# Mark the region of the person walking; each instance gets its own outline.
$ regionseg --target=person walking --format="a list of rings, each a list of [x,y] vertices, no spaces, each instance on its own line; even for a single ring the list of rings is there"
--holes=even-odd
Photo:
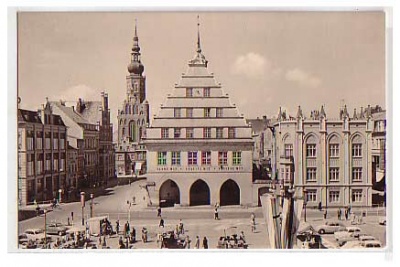
[[[164,221],[162,217],[160,218],[159,227],[165,228],[164,227]]]
[[[341,220],[341,210],[339,207],[337,213],[338,220]]]
[[[345,219],[347,222],[348,218],[348,209],[346,206],[345,210],[344,214],[345,212]]]
[[[162,207],[158,206],[157,211],[157,217],[161,217],[161,208]]]
[[[219,220],[218,209],[219,208],[215,207],[214,214],[214,220]]]
[[[179,234],[184,234],[184,228],[183,223],[181,218],[179,223],[179,227],[178,231],[179,229]]]
[[[255,214],[253,213],[251,213],[251,229],[254,234],[256,228],[255,224],[256,226],[255,218]]]
[[[194,248],[197,249],[201,248],[200,247],[200,243],[199,236],[196,236],[196,240]]]
[[[189,236],[186,236],[186,237],[185,241],[186,239],[187,249],[190,249],[190,245],[191,241]]]
[[[206,237],[204,236],[203,240],[202,244],[203,242],[203,247],[204,249],[208,249],[208,241]]]
[[[119,220],[117,220],[116,223],[116,233],[118,236],[120,228]]]
[[[324,212],[323,217],[324,215],[324,220],[326,220],[327,216],[327,209],[325,209]]]

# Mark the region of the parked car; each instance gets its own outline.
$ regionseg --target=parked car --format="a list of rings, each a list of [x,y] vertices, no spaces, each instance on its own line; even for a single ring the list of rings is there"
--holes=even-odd
[[[339,248],[343,249],[356,249],[361,248],[361,242],[357,240],[352,240],[347,242],[342,246]]]
[[[382,246],[381,242],[377,240],[367,240],[369,241],[365,241],[361,243],[362,248],[381,248]]]
[[[379,224],[382,225],[386,225],[386,217],[381,217],[379,220]]]
[[[343,223],[334,221],[327,221],[322,225],[320,225],[315,228],[315,229],[319,234],[323,234],[334,233],[337,231],[341,231],[345,229],[345,225]]]
[[[46,225],[46,233],[48,234],[65,235],[67,230],[67,227],[60,223],[51,223]]]
[[[372,236],[368,235],[364,235],[366,236],[361,236],[359,237],[359,241],[363,242],[368,241],[372,241],[376,240],[376,238]]]
[[[38,239],[44,238],[45,234],[44,236],[44,231],[41,229],[28,229],[23,233],[26,234],[27,238],[35,241],[36,240],[40,240]]]
[[[28,242],[30,240],[27,235],[28,234],[23,233],[18,235],[18,240],[19,244],[23,244]]]
[[[353,234],[351,233],[360,232],[361,232],[361,229],[358,227],[353,226],[349,226],[345,228],[344,227],[343,231],[336,231],[334,234],[334,236],[337,241],[342,238],[349,237]]]

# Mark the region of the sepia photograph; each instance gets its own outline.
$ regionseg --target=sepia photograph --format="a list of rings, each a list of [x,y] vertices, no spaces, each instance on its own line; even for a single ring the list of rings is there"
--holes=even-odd
[[[386,226],[391,203],[386,195],[388,181],[392,179],[387,162],[387,112],[388,107],[387,67],[388,45],[387,10],[383,8],[368,10],[349,8],[345,10],[252,10],[120,11],[83,11],[21,10],[16,12],[16,75],[15,106],[16,142],[14,148],[17,159],[14,168],[17,177],[7,177],[15,187],[16,229],[12,242],[17,252],[67,249],[71,251],[87,249],[110,250],[128,249],[157,251],[171,249],[198,250],[264,250],[385,251],[390,243]]]

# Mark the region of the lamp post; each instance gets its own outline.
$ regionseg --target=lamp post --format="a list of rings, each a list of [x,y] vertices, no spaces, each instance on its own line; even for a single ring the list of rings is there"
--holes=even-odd
[[[128,221],[130,224],[130,210],[132,203],[128,200],[127,199],[128,211]]]
[[[85,199],[85,192],[81,192],[81,200],[82,216],[82,226],[84,226],[84,215]]]
[[[59,196],[59,200],[58,198],[59,203],[61,203],[62,197],[62,189],[60,189],[58,190]]]
[[[94,200],[94,196],[92,192],[90,195],[91,200],[90,207],[90,216],[92,219],[93,215],[93,210]]]
[[[47,217],[46,213],[47,215],[47,211],[48,210],[44,209],[44,233],[45,239],[44,243],[45,245],[45,249],[47,249]]]
[[[307,190],[305,189],[303,189],[303,197],[304,201],[303,205],[304,209],[304,222],[306,222],[307,218],[306,219],[307,213],[307,209],[306,211],[307,203]]]

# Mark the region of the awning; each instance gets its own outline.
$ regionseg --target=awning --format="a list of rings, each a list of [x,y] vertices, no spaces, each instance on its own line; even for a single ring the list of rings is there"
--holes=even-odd
[[[376,190],[372,189],[372,194],[378,194],[376,195],[384,196],[385,194],[385,192],[383,192]]]

